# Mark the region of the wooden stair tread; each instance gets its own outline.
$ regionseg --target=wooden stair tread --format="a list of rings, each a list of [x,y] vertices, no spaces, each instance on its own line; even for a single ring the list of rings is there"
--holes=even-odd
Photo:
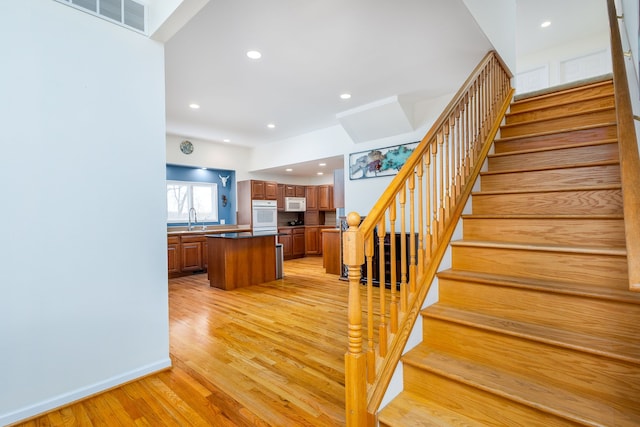
[[[640,415],[637,408],[618,408],[604,404],[593,398],[568,391],[564,389],[537,382],[533,379],[514,375],[507,372],[442,353],[428,350],[425,346],[419,346],[406,354],[403,358],[404,363],[462,383],[534,408],[582,424],[590,426],[603,426],[607,425],[626,426],[635,426],[640,425]]]
[[[462,270],[448,269],[438,273],[438,277],[448,279],[469,281],[484,284],[507,287],[522,288],[544,292],[570,295],[588,298],[593,298],[632,304],[640,304],[640,294],[625,290],[591,285],[584,283],[578,285],[570,283],[530,278],[526,278],[496,274]]]
[[[486,330],[560,347],[597,355],[636,364],[640,366],[640,344],[613,338],[607,338],[576,332],[569,331],[558,328],[502,318],[455,308],[442,303],[437,303],[427,308],[422,311],[423,316],[447,321],[465,325],[475,328]]]
[[[575,253],[601,255],[626,256],[626,247],[608,247],[586,246],[568,246],[522,243],[503,242],[499,241],[471,240],[459,240],[450,242],[451,246],[458,246],[492,248],[499,248],[532,251],[557,252],[560,253]]]
[[[610,121],[590,125],[578,126],[561,130],[553,130],[549,131],[532,133],[525,135],[506,137],[496,138],[495,143],[502,142],[514,141],[518,140],[538,136],[552,135],[573,132],[573,131],[586,130],[597,128],[605,126],[615,126],[618,124],[614,121]]]
[[[472,195],[479,196],[483,195],[506,194],[514,194],[537,193],[551,193],[575,191],[586,191],[609,190],[617,190],[621,189],[621,184],[615,184],[613,185],[586,186],[571,188],[557,188],[553,187],[536,189],[512,190],[490,191],[485,191],[473,192]]]
[[[582,143],[570,144],[566,144],[549,147],[536,148],[496,153],[489,154],[487,157],[490,158],[495,158],[511,156],[516,155],[533,153],[542,152],[552,152],[558,150],[562,150],[581,147],[595,146],[600,145],[612,144],[617,143],[617,139],[602,139],[604,140],[593,141]]]
[[[528,108],[519,109],[518,111],[506,113],[506,116],[515,116],[532,112],[537,111],[544,110],[566,106],[574,104],[577,101],[571,100],[561,100],[551,105],[542,107],[538,106],[532,106]],[[584,101],[589,101],[601,99],[606,98],[614,98],[613,91],[610,93],[598,93],[580,97],[579,102]],[[531,103],[532,100],[540,99],[540,97],[530,97],[532,98],[522,99],[513,102],[514,105]],[[551,96],[558,96],[557,92]]]
[[[507,129],[516,127],[520,126],[524,126],[536,123],[541,123],[555,121],[559,119],[566,119],[605,111],[611,111],[615,110],[615,107],[600,107],[598,108],[594,108],[587,110],[574,112],[570,112],[565,114],[559,114],[552,117],[539,119],[533,119],[516,123],[505,124],[501,125],[501,129]],[[556,130],[556,132],[560,132],[564,130]]]
[[[514,96],[514,104],[529,102],[533,100],[559,96],[560,95],[575,92],[580,92],[586,89],[602,86],[613,86],[613,75],[610,73],[599,76],[596,76],[592,78],[576,81],[541,89],[535,91],[519,94]]]
[[[395,426],[457,426],[480,427],[484,426],[484,424],[474,420],[436,403],[428,400],[415,393],[406,391],[402,391],[394,400],[383,409],[379,415],[379,420],[382,425]]]
[[[569,164],[562,166],[553,166],[526,167],[515,169],[509,169],[494,171],[482,171],[479,176],[503,175],[501,174],[518,173],[540,171],[547,171],[565,169],[570,169],[600,166],[618,165],[620,161],[614,160],[608,160],[606,161],[575,163]]]
[[[624,219],[624,216],[619,214],[585,214],[581,215],[559,214],[544,215],[538,214],[463,214],[462,218],[481,219]]]

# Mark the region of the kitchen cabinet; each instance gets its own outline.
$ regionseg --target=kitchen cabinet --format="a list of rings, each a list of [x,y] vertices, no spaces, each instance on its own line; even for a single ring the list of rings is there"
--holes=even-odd
[[[290,229],[278,229],[279,234],[278,237],[278,243],[282,244],[283,256],[284,259],[291,259],[293,251],[292,230]]]
[[[237,182],[237,223],[243,225],[251,225],[252,221],[252,200],[277,200],[278,185],[276,182],[256,180],[246,180]]]
[[[293,228],[292,239],[292,254],[293,258],[304,257],[305,253],[305,231],[304,227]]]
[[[284,228],[279,228],[279,233],[278,240],[283,246],[283,255],[284,259],[291,259],[305,256],[305,227],[286,227]]]
[[[181,241],[181,271],[186,272],[203,271],[205,267],[204,259],[207,257],[204,252],[205,238],[203,235],[197,235],[195,236],[182,236]]]
[[[248,182],[250,188],[250,193],[249,200],[277,200],[277,188],[278,184],[272,181],[252,180],[248,181],[242,181],[238,182],[238,190],[239,192],[242,186],[242,192],[246,192],[246,187]]]
[[[168,274],[176,274],[181,272],[180,257],[180,237],[176,236],[169,236],[167,242],[167,247]]]
[[[321,254],[320,239],[320,231],[319,227],[305,226],[305,255],[317,255]]]
[[[321,185],[317,187],[317,192],[318,200],[317,202],[318,210],[323,211],[329,211],[334,209],[333,204],[333,186],[329,185]]]
[[[307,210],[304,214],[304,224],[307,225],[319,225],[324,222],[325,218],[324,212],[323,212],[316,210],[311,211]]]
[[[318,210],[318,190],[317,186],[305,186],[306,206],[306,211],[313,211]]]
[[[330,229],[324,229],[321,231],[322,241],[323,265],[326,273],[339,275],[341,271],[341,253],[340,230],[336,228],[332,228]]]
[[[286,194],[285,190],[287,186],[284,184],[277,184],[277,208],[278,212],[285,211],[285,200]]]
[[[277,200],[277,188],[278,184],[275,182],[270,181],[266,181],[264,182],[265,186],[265,199],[268,200]]]
[[[305,197],[305,186],[297,185],[290,185],[286,184],[285,187],[285,197]]]

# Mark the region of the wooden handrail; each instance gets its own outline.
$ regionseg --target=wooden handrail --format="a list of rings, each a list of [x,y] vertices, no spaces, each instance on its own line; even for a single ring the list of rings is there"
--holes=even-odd
[[[492,51],[480,62],[417,147],[361,224],[359,214],[351,212],[348,216],[349,229],[343,233],[343,258],[349,270],[348,350],[345,357],[346,422],[348,426],[362,426],[374,424],[377,411],[420,311],[463,209],[515,91],[509,85],[512,75],[497,53]],[[366,269],[366,305],[361,300],[362,266]],[[373,281],[378,283],[379,289],[374,294]],[[374,268],[374,261],[378,263],[379,269]],[[388,240],[390,249],[385,249]]]
[[[617,124],[617,132],[622,186],[626,244],[628,265],[629,285],[630,290],[640,292],[640,162],[631,101],[618,20],[614,0],[607,0],[610,29],[612,63]]]

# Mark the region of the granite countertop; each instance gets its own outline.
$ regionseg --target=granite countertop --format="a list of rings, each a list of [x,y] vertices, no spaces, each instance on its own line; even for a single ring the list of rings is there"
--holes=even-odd
[[[220,233],[247,232],[251,232],[251,227],[247,225],[209,225],[204,231],[201,227],[197,227],[191,230],[188,230],[187,227],[169,227],[167,231],[167,235],[200,235]]]
[[[211,238],[234,239],[241,239],[261,237],[267,237],[271,236],[273,237],[283,234],[276,232],[253,232],[249,231],[247,232],[233,232],[214,234],[205,234],[205,237]]]

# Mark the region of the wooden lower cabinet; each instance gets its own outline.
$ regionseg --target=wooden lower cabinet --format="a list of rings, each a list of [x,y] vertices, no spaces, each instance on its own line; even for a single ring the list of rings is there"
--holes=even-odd
[[[320,228],[318,227],[307,226],[305,229],[305,255],[321,255],[320,234]]]
[[[204,260],[206,256],[203,253],[203,248],[206,240],[204,236],[182,236],[181,241],[181,271],[186,272],[200,271],[204,270]]]
[[[293,245],[291,229],[279,229],[279,233],[282,233],[278,237],[278,243],[282,244],[283,254],[284,259],[292,259],[292,253]]]
[[[305,229],[302,227],[293,229],[292,240],[292,252],[293,258],[304,257],[305,253]]]
[[[181,272],[180,257],[180,237],[170,236],[168,239],[167,250],[168,274],[176,274]]]
[[[336,228],[326,229],[321,231],[322,241],[323,263],[326,273],[339,275],[341,272],[341,253],[340,230]]]
[[[283,245],[283,256],[285,260],[290,259],[297,258],[305,256],[305,227],[287,227],[285,228],[280,228],[279,231],[278,241]]]
[[[187,273],[200,272],[207,270],[207,252],[207,241],[203,234],[193,234],[195,235],[168,236],[167,253],[168,274],[172,277]]]

